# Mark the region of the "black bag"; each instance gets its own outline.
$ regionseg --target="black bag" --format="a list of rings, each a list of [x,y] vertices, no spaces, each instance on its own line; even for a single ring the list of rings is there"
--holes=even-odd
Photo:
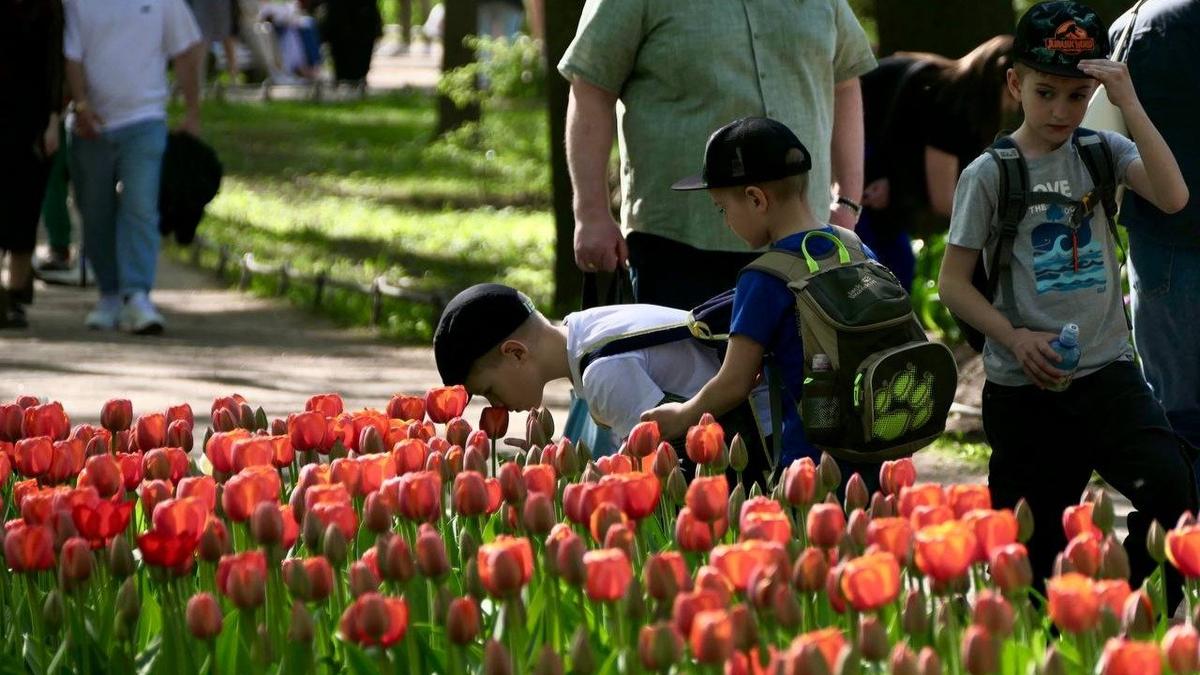
[[[177,242],[186,245],[192,242],[206,206],[215,196],[219,190],[223,172],[223,168],[214,150],[201,140],[189,133],[177,131],[169,134],[163,161],[159,195],[160,231],[164,236],[173,233]]]
[[[982,251],[973,270],[972,284],[989,303],[994,303],[1001,278],[1008,277],[1006,289],[1011,291],[1011,264],[1012,252],[1019,225],[1030,205],[1041,203],[1063,203],[1081,206],[1074,211],[1080,219],[1099,206],[1103,208],[1110,231],[1117,246],[1122,246],[1115,225],[1117,212],[1116,195],[1116,168],[1111,149],[1098,132],[1080,127],[1075,130],[1072,141],[1077,149],[1094,184],[1093,189],[1077,201],[1055,193],[1031,191],[1027,166],[1021,152],[1010,136],[1002,134],[987,151],[999,165],[999,183],[997,215],[1000,226],[999,238],[989,265],[985,266]],[[982,352],[986,338],[983,333],[953,313],[954,319],[967,343],[977,352]]]

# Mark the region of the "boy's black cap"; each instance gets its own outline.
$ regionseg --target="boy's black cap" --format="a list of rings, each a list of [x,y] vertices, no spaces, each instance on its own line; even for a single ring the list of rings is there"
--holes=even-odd
[[[1081,59],[1107,59],[1109,48],[1107,29],[1102,20],[1091,8],[1078,2],[1052,1],[1034,5],[1019,19],[1014,40],[1013,53],[1016,60],[1036,70],[1059,76],[1081,78],[1090,77],[1076,67]]]
[[[810,154],[793,132],[785,125],[772,119],[757,117],[748,117],[733,121],[717,130],[708,139],[701,173],[678,181],[671,186],[673,190],[682,191],[746,185],[776,180],[808,172],[812,165]]]
[[[441,315],[434,337],[435,361],[445,386],[464,384],[472,365],[480,358],[510,335],[536,311],[528,297],[513,288],[500,284],[486,283],[473,286],[459,293],[447,305]]]

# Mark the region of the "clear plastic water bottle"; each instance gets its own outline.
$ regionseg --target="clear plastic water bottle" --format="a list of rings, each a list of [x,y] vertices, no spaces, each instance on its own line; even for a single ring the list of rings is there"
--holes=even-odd
[[[811,370],[805,381],[801,406],[802,421],[812,441],[820,441],[835,434],[840,425],[840,407],[835,388],[835,373],[828,355],[820,353],[813,356]]]
[[[1078,367],[1081,353],[1079,345],[1079,327],[1075,324],[1066,324],[1062,329],[1058,338],[1051,342],[1051,347],[1062,359],[1055,367],[1068,373],[1057,385],[1049,388],[1054,391],[1064,391],[1069,387],[1074,373]]]

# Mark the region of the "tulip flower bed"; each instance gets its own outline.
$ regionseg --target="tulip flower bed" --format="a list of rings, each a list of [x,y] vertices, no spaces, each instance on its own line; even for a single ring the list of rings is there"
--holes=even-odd
[[[0,670],[18,672],[312,673],[627,673],[991,673],[1183,673],[1200,669],[1200,635],[1189,620],[1174,626],[1164,615],[1163,559],[1185,574],[1188,608],[1196,607],[1200,530],[1188,517],[1169,532],[1153,527],[1148,545],[1161,567],[1143,589],[1130,589],[1127,556],[1112,534],[1112,505],[1102,493],[1090,494],[1062,517],[1070,541],[1042,600],[1034,591],[1024,542],[1033,527],[1024,508],[993,511],[985,486],[919,484],[910,459],[883,464],[880,493],[868,494],[861,477],[851,476],[841,502],[832,489],[842,482],[835,462],[798,460],[766,492],[729,487],[725,470],[745,467],[745,446],[707,418],[689,432],[684,453],[703,462],[690,483],[679,471],[677,450],[660,440],[652,422],[637,427],[620,454],[593,461],[587,449],[551,439],[554,425],[547,412],[530,412],[519,439],[506,439],[509,414],[485,408],[477,429],[461,417],[468,397],[462,388],[438,388],[423,397],[395,396],[383,410],[345,411],[337,394],[313,396],[303,411],[272,421],[237,395],[213,401],[203,445],[192,450],[194,415],[187,404],[135,417],[129,400],[111,400],[101,412],[101,427],[71,425],[61,406],[26,397],[0,407],[0,513],[5,521],[0,575]]]

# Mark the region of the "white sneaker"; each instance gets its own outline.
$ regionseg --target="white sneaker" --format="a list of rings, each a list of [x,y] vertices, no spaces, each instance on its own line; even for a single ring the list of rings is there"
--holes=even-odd
[[[163,332],[165,321],[144,292],[136,292],[128,298],[120,312],[119,321],[120,328],[139,335],[155,335]]]
[[[118,317],[124,307],[119,295],[102,295],[96,306],[86,317],[85,324],[88,328],[95,330],[115,330],[118,323]]]

